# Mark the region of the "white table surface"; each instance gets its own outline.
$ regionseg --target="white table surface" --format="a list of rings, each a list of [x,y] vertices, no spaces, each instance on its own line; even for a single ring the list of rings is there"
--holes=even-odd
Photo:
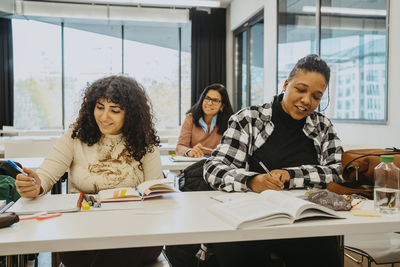
[[[177,171],[181,171],[187,167],[188,166],[194,163],[195,162],[174,162],[170,160],[168,155],[162,155],[161,157],[161,161],[162,169],[164,170]],[[22,166],[29,169],[36,170],[42,163],[44,159],[43,157],[34,157],[30,158],[8,158],[11,160],[21,163]]]
[[[225,193],[216,191],[209,192],[190,192],[173,194],[156,199],[149,199],[141,202],[143,207],[139,209],[129,210],[65,213],[59,217],[41,221],[33,220],[22,221],[14,224],[10,227],[0,229],[0,255],[34,253],[50,251],[63,251],[151,246],[238,241],[305,237],[389,232],[400,231],[400,215],[377,217],[356,217],[347,212],[342,212],[346,219],[318,219],[302,221],[289,225],[275,226],[257,229],[243,229],[237,230],[222,221],[208,211],[207,207],[217,202],[209,196]]]

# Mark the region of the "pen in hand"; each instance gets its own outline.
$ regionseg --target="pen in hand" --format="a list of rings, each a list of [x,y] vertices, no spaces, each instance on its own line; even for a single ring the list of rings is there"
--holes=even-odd
[[[25,175],[26,176],[28,176],[28,174],[24,172],[21,168],[12,161],[10,160],[8,160],[8,163],[21,173]]]
[[[264,164],[262,161],[259,161],[259,165],[263,168],[266,173],[268,173],[272,178],[272,174]],[[280,173],[279,175],[279,179],[280,181],[282,176]],[[283,190],[284,186],[283,184],[281,188],[282,188]]]
[[[8,160],[8,163],[12,166],[18,171],[24,175],[29,177],[27,173],[25,172],[17,165],[12,161],[10,160]],[[31,179],[33,183],[36,183],[36,180],[33,178]]]
[[[271,176],[272,176],[271,172],[269,171],[267,167],[266,167],[262,161],[259,161],[259,165],[263,168],[263,170]]]

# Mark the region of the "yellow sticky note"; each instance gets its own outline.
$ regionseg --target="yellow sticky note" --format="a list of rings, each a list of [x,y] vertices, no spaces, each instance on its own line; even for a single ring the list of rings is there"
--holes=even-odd
[[[121,189],[120,194],[119,196],[122,197],[126,195],[127,190],[125,189]]]
[[[355,216],[374,217],[380,217],[380,215],[377,211],[373,210],[369,210],[353,209],[355,210],[351,210],[351,213]]]

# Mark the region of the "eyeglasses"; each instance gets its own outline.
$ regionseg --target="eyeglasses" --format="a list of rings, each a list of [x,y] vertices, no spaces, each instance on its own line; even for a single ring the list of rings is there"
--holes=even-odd
[[[209,103],[211,102],[213,105],[217,105],[217,104],[221,103],[221,100],[220,100],[216,98],[210,98],[209,96],[205,96],[204,98],[204,102],[205,101]]]

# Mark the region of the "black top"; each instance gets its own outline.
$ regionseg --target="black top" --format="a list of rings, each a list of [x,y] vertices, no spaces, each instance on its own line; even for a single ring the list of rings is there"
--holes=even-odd
[[[249,162],[250,170],[261,173],[266,173],[258,163],[261,160],[269,170],[277,169],[281,169],[285,167],[293,167],[303,165],[318,165],[317,152],[314,146],[312,139],[308,138],[303,131],[306,118],[299,120],[295,120],[283,110],[281,103],[283,96],[282,94],[275,98],[272,107],[272,116],[271,120],[274,125],[274,130],[263,145],[255,151]]]

